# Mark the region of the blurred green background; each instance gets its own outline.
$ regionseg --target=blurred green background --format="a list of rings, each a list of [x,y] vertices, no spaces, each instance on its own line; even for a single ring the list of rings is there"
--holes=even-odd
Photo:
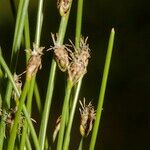
[[[109,35],[111,28],[114,27],[116,32],[115,41],[107,87],[101,123],[96,146],[96,150],[135,150],[150,149],[150,80],[150,14],[150,1],[133,0],[129,1],[125,0],[120,1],[118,0],[84,0],[84,6],[82,32],[83,37],[88,35],[91,52],[91,58],[88,68],[88,72],[85,76],[80,95],[81,100],[84,96],[87,100],[87,102],[91,100],[96,107],[100,86]],[[15,24],[15,19],[12,13],[9,0],[0,0],[0,44],[3,50],[3,54],[8,63],[9,63]],[[42,28],[41,46],[48,48],[52,43],[50,32],[56,33],[58,30],[60,19],[56,6],[56,0],[46,0],[45,3],[43,29]],[[50,138],[57,118],[61,112],[62,101],[64,94],[64,76],[58,69],[56,80],[56,84],[49,125],[50,129],[49,130]],[[44,95],[46,91],[50,65],[51,61],[52,53],[46,52],[43,58],[43,67],[37,77],[37,80],[39,84],[43,102],[44,100]],[[31,0],[29,7],[29,13],[31,37],[31,42],[34,41],[38,0]],[[66,36],[66,41],[67,43],[69,38],[74,41],[76,14],[76,4],[77,0],[74,0]],[[75,124],[73,129],[71,143],[71,149],[77,149],[80,138],[79,139],[79,112],[77,108],[75,120],[78,120]],[[24,54],[24,46],[21,49],[21,54],[19,59],[18,72],[21,73],[25,67],[23,58]],[[38,121],[38,114],[35,109],[33,116]],[[90,139],[90,136],[84,141],[88,143]],[[88,145],[85,143],[85,149],[88,149]]]

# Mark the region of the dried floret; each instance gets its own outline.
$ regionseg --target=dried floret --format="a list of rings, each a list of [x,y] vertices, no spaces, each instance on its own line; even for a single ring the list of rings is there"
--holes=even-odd
[[[70,50],[64,45],[58,45],[56,42],[55,37],[54,39],[54,34],[51,34],[52,36],[53,41],[54,45],[55,46],[51,46],[51,48],[47,50],[49,50],[53,49],[54,51],[54,57],[56,61],[58,66],[62,72],[65,72],[67,69],[69,65],[69,57],[68,52],[70,52]]]
[[[72,0],[58,0],[57,3],[57,7],[59,10],[60,15],[62,16],[66,16],[70,9]]]
[[[27,70],[27,76],[30,78],[32,78],[33,75],[36,74],[39,69],[41,69],[42,65],[41,60],[41,56],[43,55],[43,51],[44,47],[37,47],[37,45],[33,43],[33,52],[31,49],[25,50],[30,53],[31,57],[30,55],[30,58],[28,62],[27,68],[26,72]]]
[[[70,80],[74,83],[72,84],[76,84],[79,80],[81,78],[85,75],[87,71],[87,67],[90,56],[89,52],[90,48],[89,50],[89,45],[87,43],[87,39],[88,39],[87,37],[84,41],[84,38],[81,38],[80,40],[80,44],[79,48],[76,48],[74,44],[73,44],[71,40],[70,41],[71,45],[74,49],[74,51],[75,52],[71,53],[70,52],[71,62],[68,68],[68,72],[69,80]]]
[[[82,108],[79,108],[81,118],[80,127],[80,132],[82,136],[88,136],[91,130],[92,130],[93,124],[93,123],[95,119],[96,114],[93,106],[91,102],[87,105],[85,103],[85,97],[82,104],[81,100],[80,102],[79,100],[81,107]]]

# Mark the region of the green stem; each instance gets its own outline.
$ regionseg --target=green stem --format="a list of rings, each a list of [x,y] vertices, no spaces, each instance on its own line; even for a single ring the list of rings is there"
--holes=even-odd
[[[29,140],[28,135],[25,136],[27,136],[26,139],[26,146],[27,150],[32,150],[31,144]]]
[[[29,126],[29,128],[31,132],[31,134],[34,144],[36,150],[42,150],[40,148],[38,139],[33,125],[27,110],[26,109],[25,104],[23,107],[23,111],[25,116],[27,120],[27,122]]]
[[[35,131],[31,120],[29,115],[28,114],[27,110],[26,109],[25,105],[23,105],[23,111],[27,120],[29,127],[31,131],[31,135],[33,139],[33,141],[35,145],[37,150],[40,150],[38,141],[37,136]],[[10,81],[18,97],[20,96],[20,94],[16,86],[11,73],[7,65],[2,56],[1,54],[0,57],[0,64],[3,68],[7,74]]]
[[[39,0],[38,9],[37,20],[36,29],[35,42],[39,47],[40,43],[41,31],[42,28],[43,16],[43,11],[42,13],[43,9],[43,0]]]
[[[81,138],[78,150],[82,150],[83,148],[83,135],[82,138]]]
[[[26,105],[27,109],[27,110],[30,116],[31,112],[32,98],[33,94],[34,84],[34,80],[32,80],[30,84],[29,91],[27,95],[27,107]],[[27,131],[28,125],[26,121],[25,122],[23,128],[22,137],[21,135],[21,140],[20,149],[24,149],[26,138]]]
[[[80,80],[77,86],[75,95],[73,100],[73,104],[71,109],[71,113],[70,114],[68,123],[66,133],[64,140],[64,145],[63,149],[66,150],[67,150],[69,145],[70,139],[70,134],[72,126],[73,121],[76,108],[77,102],[78,102],[78,98],[81,86],[82,82],[82,80]]]
[[[23,30],[24,28],[25,19],[28,7],[29,1],[29,0],[25,0],[20,1],[18,12],[17,17],[17,18],[15,31],[13,45],[12,49],[11,62],[13,69],[12,67],[13,72],[15,68],[16,68],[18,55],[18,50],[21,44]]]
[[[34,88],[34,94],[37,106],[39,113],[41,114],[42,107],[40,95],[37,83],[36,81]]]
[[[82,79],[80,79],[80,80],[77,85],[78,86],[73,87],[75,88],[75,93],[73,101],[73,106],[72,104],[71,112],[70,114],[68,123],[66,132],[64,140],[64,150],[68,149],[70,141],[70,134],[72,126],[74,116],[76,108],[77,103],[80,90],[82,82]],[[77,14],[76,27],[75,43],[76,48],[79,48],[80,43],[80,39],[82,26],[82,22],[83,6],[83,0],[78,0]]]
[[[54,59],[52,61],[50,73],[49,78],[48,86],[47,91],[46,98],[44,106],[44,110],[43,111],[41,123],[39,136],[39,140],[41,148],[41,150],[43,150],[45,141],[47,125],[49,117],[49,115],[51,104],[53,92],[54,87],[54,83],[56,70],[56,63]],[[66,31],[68,20],[69,14],[66,16],[61,18],[61,19],[58,35],[59,35],[57,40],[57,44],[60,45],[64,44],[63,43],[64,38]]]
[[[29,2],[29,0],[20,0],[17,14],[17,18],[15,27],[15,31],[13,41],[12,51],[11,58],[11,66],[10,64],[12,72],[14,73],[16,68],[18,57],[19,50],[21,43],[23,30],[24,26],[24,22],[28,6]],[[10,102],[12,87],[10,82],[8,82],[7,86],[7,90],[5,96],[5,102],[9,108],[10,106]]]
[[[76,25],[76,31],[75,44],[76,48],[79,48],[80,40],[82,25],[82,21],[83,7],[83,0],[78,0],[77,16]]]
[[[27,80],[25,83],[22,93],[20,99],[16,114],[15,113],[15,117],[12,129],[10,135],[8,142],[8,150],[13,150],[14,149],[14,145],[16,137],[17,132],[18,124],[20,120],[20,117],[24,102],[26,98],[26,96],[30,82],[30,80]]]
[[[19,3],[17,15],[15,29],[13,41],[12,52],[11,59],[11,63],[14,56],[14,53],[16,53],[18,45],[17,47],[17,38],[18,32],[20,29],[20,25],[19,27],[20,21],[22,17],[21,14],[22,16],[22,12],[24,4],[24,0],[21,0]]]
[[[44,145],[46,133],[47,123],[48,121],[50,108],[52,97],[54,87],[55,73],[56,68],[56,64],[54,60],[52,60],[52,63],[50,72],[50,76],[48,84],[47,92],[46,97],[46,99],[43,112],[42,117],[41,124],[40,128],[39,139],[41,150],[45,149],[44,148]]]
[[[101,116],[102,110],[104,99],[105,93],[107,82],[108,75],[109,71],[110,64],[112,53],[114,40],[115,32],[113,28],[111,31],[111,32],[108,45],[107,53],[105,63],[103,75],[101,87],[100,92],[98,103],[96,114],[96,119],[95,121],[93,130],[91,139],[90,146],[89,150],[94,150],[95,145],[98,132]]]
[[[69,105],[69,100],[71,92],[72,86],[72,82],[69,80],[68,80],[66,89],[65,94],[65,96],[63,104],[62,115],[60,125],[60,129],[58,137],[57,150],[62,150],[63,141],[65,126],[66,120],[66,116],[68,112],[67,113]]]
[[[2,111],[4,115],[3,114],[0,122],[0,150],[3,150],[3,146],[5,134],[5,130],[6,124],[5,122],[6,118],[5,112],[6,112],[4,108],[3,111]]]

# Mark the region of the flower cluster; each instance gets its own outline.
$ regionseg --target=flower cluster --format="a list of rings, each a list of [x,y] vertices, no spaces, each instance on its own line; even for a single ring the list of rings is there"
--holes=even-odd
[[[90,56],[89,52],[90,48],[89,50],[89,45],[87,43],[87,39],[88,39],[87,37],[84,41],[84,39],[82,36],[80,39],[80,44],[79,48],[75,48],[74,44],[70,41],[73,48],[74,48],[74,52],[72,53],[71,54],[72,61],[71,62],[68,69],[68,74],[69,80],[71,80],[74,84],[78,82],[80,78],[81,78],[86,74],[87,70],[88,63]]]
[[[58,65],[59,69],[63,72],[65,72],[67,69],[69,65],[69,56],[68,52],[70,51],[67,47],[66,45],[59,45],[57,44],[55,39],[54,34],[51,34],[54,45],[55,46],[51,46],[50,49],[47,50],[52,50],[53,48],[54,52],[54,57]]]
[[[66,16],[68,13],[71,7],[71,4],[72,0],[57,0],[57,7],[59,10],[60,15],[62,16]]]
[[[82,104],[81,100],[80,102],[79,100],[81,107],[82,108],[79,108],[81,118],[80,127],[80,132],[82,136],[88,136],[90,131],[92,130],[93,123],[95,119],[96,114],[93,106],[91,103],[91,101],[87,106],[85,103],[85,97]]]
[[[41,69],[42,65],[41,61],[41,57],[43,54],[43,49],[46,47],[38,47],[34,42],[33,45],[33,51],[30,49],[25,50],[31,55],[27,65],[27,71],[26,69],[27,75],[28,78],[32,78],[33,75],[36,74],[39,69]]]
[[[57,44],[53,34],[52,33],[52,37],[54,45],[55,46],[51,46],[49,50],[53,49],[54,51],[54,57],[60,70],[64,72],[67,71],[68,77],[69,80],[72,81],[73,84],[76,84],[79,80],[81,78],[86,74],[87,70],[88,62],[90,57],[89,50],[90,52],[89,45],[87,43],[87,37],[84,41],[84,39],[82,36],[80,40],[79,48],[76,48],[72,42],[70,39],[70,41],[71,45],[59,45]]]

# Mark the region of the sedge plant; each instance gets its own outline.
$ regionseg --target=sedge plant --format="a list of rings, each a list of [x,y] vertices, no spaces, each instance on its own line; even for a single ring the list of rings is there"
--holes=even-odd
[[[104,100],[107,82],[113,47],[115,32],[113,28],[111,31],[104,68],[103,76],[98,100],[96,110],[90,101],[87,105],[84,97],[83,103],[79,98],[83,78],[88,72],[87,66],[88,66],[90,56],[90,51],[94,52],[88,43],[88,37],[82,37],[82,29],[83,7],[84,0],[78,0],[77,5],[77,14],[75,34],[75,45],[67,36],[66,38],[69,18],[72,17],[70,14],[72,6],[76,2],[72,0],[61,0],[56,3],[60,17],[60,22],[57,34],[52,34],[50,28],[49,31],[51,34],[54,45],[47,49],[45,47],[41,47],[42,25],[45,20],[44,19],[45,12],[43,8],[44,4],[47,5],[48,1],[40,0],[38,2],[37,14],[34,37],[34,42],[31,41],[30,24],[30,14],[29,7],[30,5],[29,0],[20,0],[16,2],[10,0],[13,15],[16,20],[15,25],[11,55],[9,63],[5,61],[6,58],[2,55],[6,50],[0,48],[0,150],[7,149],[7,150],[20,149],[34,149],[39,150],[50,149],[53,147],[58,150],[68,150],[71,143],[71,134],[73,131],[73,123],[75,116],[75,112],[78,111],[77,104],[81,104],[80,111],[80,124],[79,128],[81,134],[80,138],[81,138],[78,149],[81,150],[83,149],[84,140],[89,134],[91,131],[91,140],[89,144],[89,149],[94,150],[97,139]],[[65,91],[60,116],[54,130],[53,143],[49,138],[49,131],[48,124],[49,120],[51,120],[51,106],[53,99],[54,92],[58,92],[55,88],[55,80],[60,80],[56,78],[57,72],[57,68],[60,70],[65,79],[64,86]],[[48,51],[53,54],[49,70],[47,87],[45,96],[41,100],[41,92],[36,77],[42,65],[42,58]],[[26,55],[25,66],[22,67],[24,71],[20,75],[16,75],[18,68],[20,53],[19,53],[23,46]],[[32,118],[33,106],[33,100],[35,99],[37,105],[36,105],[39,115],[39,122],[37,122]],[[69,39],[70,44],[64,44],[65,38]],[[25,73],[24,83],[22,80]],[[35,124],[38,124],[39,128],[37,128]],[[6,86],[4,83],[7,81]],[[33,48],[31,49],[33,42]],[[6,132],[7,128],[9,132]],[[84,5],[86,6],[86,1]]]

